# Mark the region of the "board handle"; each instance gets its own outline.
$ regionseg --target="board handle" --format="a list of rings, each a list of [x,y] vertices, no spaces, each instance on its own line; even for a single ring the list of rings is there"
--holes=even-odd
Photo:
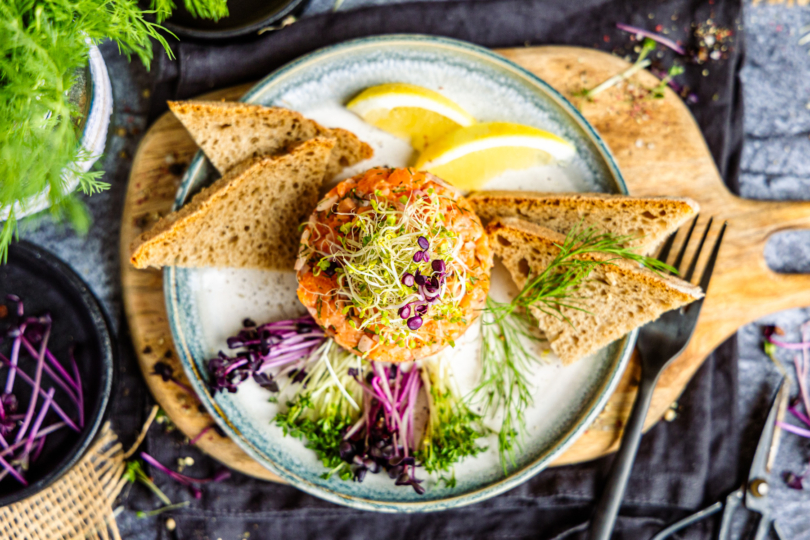
[[[810,230],[810,201],[745,201],[739,214],[730,218],[730,226],[742,228],[750,242],[751,249],[756,251],[756,260],[760,270],[759,274],[763,282],[753,282],[752,286],[762,287],[776,301],[777,297],[783,300],[778,308],[781,310],[810,305],[810,274],[800,273],[781,273],[773,271],[768,265],[765,259],[764,249],[768,241],[774,234],[795,230]]]

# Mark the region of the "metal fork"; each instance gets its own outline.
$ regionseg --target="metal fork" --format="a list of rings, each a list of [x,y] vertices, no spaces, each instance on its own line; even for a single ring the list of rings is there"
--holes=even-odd
[[[589,540],[608,540],[613,530],[642,434],[642,429],[658,378],[667,366],[684,351],[693,334],[704,300],[701,298],[682,308],[666,312],[658,319],[640,328],[637,346],[641,363],[641,379],[636,397],[622,437],[621,443],[611,468],[605,488],[596,508],[588,533]],[[724,223],[715,242],[701,277],[699,285],[706,293],[712,274],[726,227]],[[691,281],[713,220],[710,218],[683,279]],[[672,266],[680,272],[688,246],[698,220],[694,219]],[[666,263],[678,232],[670,236],[661,249],[658,259]]]

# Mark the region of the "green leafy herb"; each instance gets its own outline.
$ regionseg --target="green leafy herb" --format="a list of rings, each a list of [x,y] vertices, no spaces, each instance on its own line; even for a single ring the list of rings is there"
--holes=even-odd
[[[67,220],[80,233],[86,232],[91,222],[84,206],[68,192],[68,186],[75,180],[83,194],[90,195],[109,189],[109,185],[101,180],[102,170],[82,172],[78,165],[92,157],[79,145],[80,135],[77,124],[82,112],[70,97],[70,91],[88,60],[90,46],[107,39],[115,41],[121,54],[138,57],[148,68],[153,57],[152,40],[158,41],[171,58],[171,51],[159,25],[146,18],[153,13],[160,22],[168,17],[174,7],[172,0],[151,0],[152,10],[142,10],[137,0],[4,0],[0,5],[0,180],[0,216],[7,216],[0,230],[0,263],[5,262],[8,246],[16,235],[20,216],[30,198],[43,192],[47,194],[51,215],[58,220]],[[185,8],[195,16],[218,19],[227,15],[226,0],[184,0]]]
[[[362,370],[361,359],[340,349],[331,339],[312,355],[317,359],[311,368],[310,372],[302,382],[301,390],[287,404],[287,409],[277,414],[275,420],[276,424],[283,428],[283,433],[306,441],[306,446],[314,451],[328,471],[322,476],[327,479],[336,473],[344,481],[352,477],[351,466],[340,457],[340,448],[343,434],[361,416],[358,401],[362,401],[362,388],[348,373],[350,367]]]
[[[80,110],[68,97],[80,69],[87,64],[90,45],[108,38],[116,42],[122,54],[137,56],[148,66],[152,58],[152,39],[159,41],[168,52],[168,45],[155,24],[147,20],[136,0],[6,0],[0,3],[0,179],[0,214],[9,213],[0,233],[0,262],[5,261],[8,245],[15,235],[22,206],[30,197],[46,191],[55,217],[68,219],[80,230],[88,228],[88,213],[66,192],[70,178],[77,178],[81,190],[89,194],[107,189],[108,185],[100,180],[100,171],[81,172],[75,164],[88,157],[80,146],[76,121],[80,116]]]
[[[421,375],[429,401],[429,416],[420,449],[416,455],[427,472],[451,472],[449,477],[441,476],[447,487],[454,487],[455,481],[453,466],[464,458],[477,455],[487,448],[477,445],[477,439],[485,434],[480,422],[480,417],[472,412],[451,383],[450,368],[443,358],[424,360]]]
[[[193,17],[197,18],[210,19],[216,21],[229,15],[227,4],[227,0],[184,0],[183,4],[185,8]],[[169,17],[176,7],[175,3],[171,0],[151,0],[151,8],[155,13],[157,21],[162,22]]]

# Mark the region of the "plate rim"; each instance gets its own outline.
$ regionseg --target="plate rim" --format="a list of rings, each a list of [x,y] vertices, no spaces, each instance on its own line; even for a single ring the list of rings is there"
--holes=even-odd
[[[584,433],[600,413],[618,385],[633,352],[638,330],[634,330],[622,338],[615,369],[597,391],[599,396],[590,412],[577,420],[574,426],[563,433],[554,449],[506,476],[487,485],[450,497],[421,501],[384,501],[341,493],[325,487],[314,484],[268,459],[226,416],[215,401],[193,359],[180,324],[175,321],[180,314],[176,267],[164,267],[164,293],[169,322],[182,364],[195,391],[202,397],[203,404],[216,421],[237,445],[251,457],[296,488],[330,502],[364,510],[408,513],[442,510],[470,505],[499,495],[522,484],[545,469]],[[620,192],[628,194],[626,183],[610,150],[596,130],[562,94],[531,72],[489,49],[464,41],[442,37],[417,34],[392,34],[354,39],[315,50],[288,63],[261,79],[239,101],[252,103],[267,85],[324,59],[360,47],[370,46],[383,42],[389,46],[398,42],[406,45],[427,43],[482,56],[487,62],[493,62],[538,86],[583,129],[600,154],[611,173]],[[190,178],[197,174],[206,161],[202,151],[197,151],[182,179],[176,195],[173,210],[181,207],[190,194]]]

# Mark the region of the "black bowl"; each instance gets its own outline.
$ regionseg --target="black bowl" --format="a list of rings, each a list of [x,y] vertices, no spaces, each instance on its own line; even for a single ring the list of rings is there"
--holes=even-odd
[[[85,410],[85,424],[83,430],[78,433],[68,428],[61,429],[48,436],[40,456],[25,476],[29,483],[25,488],[8,474],[0,483],[0,507],[26,498],[43,489],[59,478],[79,460],[91,444],[103,421],[112,390],[117,351],[112,341],[109,322],[102,307],[87,286],[71,268],[48,252],[27,242],[19,242],[11,245],[7,264],[0,266],[0,303],[10,307],[15,305],[6,300],[7,294],[16,294],[23,300],[26,315],[52,314],[53,324],[49,348],[59,360],[66,359],[69,349],[73,347],[83,387]],[[14,387],[19,398],[27,402],[30,395],[22,392],[29,387],[18,378]],[[46,416],[45,425],[58,418],[52,412]],[[7,354],[8,342],[0,343],[0,350]],[[73,409],[63,406],[70,415]]]
[[[183,6],[183,2],[176,2],[177,6],[171,17],[163,23],[166,28],[180,37],[207,40],[229,39],[257,32],[263,28],[279,23],[288,16],[298,14],[305,6],[308,0],[228,0],[229,16],[215,22],[210,20],[193,17]]]

